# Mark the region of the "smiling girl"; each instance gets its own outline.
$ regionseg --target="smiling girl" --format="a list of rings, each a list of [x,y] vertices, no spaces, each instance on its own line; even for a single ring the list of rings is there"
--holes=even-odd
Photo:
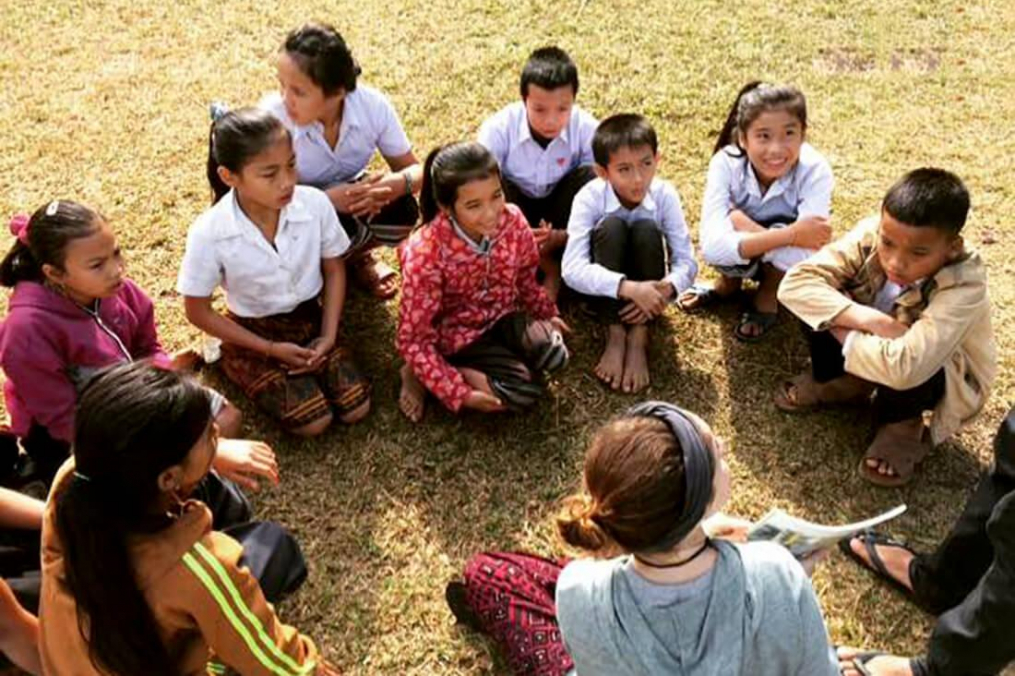
[[[421,196],[424,225],[408,240],[402,263],[404,279],[397,344],[404,361],[400,408],[413,422],[421,419],[426,391],[430,391],[453,413],[464,407],[489,413],[533,406],[544,390],[539,383],[541,372],[552,372],[565,365],[568,355],[561,333],[568,330],[553,303],[536,281],[535,272],[539,259],[535,238],[517,206],[506,204],[498,164],[489,151],[480,144],[462,142],[437,148],[427,157]]]
[[[710,164],[702,209],[700,239],[703,258],[721,274],[715,288],[693,287],[679,297],[681,307],[691,312],[720,300],[730,297],[740,290],[744,279],[757,279],[760,284],[757,294],[735,328],[735,336],[742,341],[757,342],[776,323],[778,306],[775,293],[785,272],[830,240],[832,232],[829,222],[833,176],[827,160],[806,141],[807,111],[805,96],[794,87],[751,82],[741,90],[718,137]]]

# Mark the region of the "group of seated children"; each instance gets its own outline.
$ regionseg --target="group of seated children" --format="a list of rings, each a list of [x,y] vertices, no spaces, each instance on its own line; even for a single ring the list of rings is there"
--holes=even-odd
[[[678,191],[656,175],[661,156],[655,130],[640,114],[617,114],[600,122],[574,104],[579,82],[575,63],[558,47],[538,49],[522,70],[520,99],[481,124],[478,141],[442,144],[420,166],[389,99],[357,81],[361,70],[335,29],[311,23],[288,35],[277,57],[280,92],[255,108],[213,109],[207,168],[215,203],[191,225],[177,283],[189,322],[221,342],[222,370],[242,393],[293,435],[318,436],[336,420],[355,424],[371,410],[371,385],[340,336],[348,276],[383,299],[399,291],[396,273],[373,255],[376,245],[398,246],[402,274],[397,349],[402,357],[400,409],[418,423],[429,393],[452,412],[525,410],[545,394],[545,377],[568,364],[567,327],[555,304],[563,282],[605,326],[605,345],[594,372],[609,388],[633,394],[649,386],[650,325],[673,303],[692,313],[740,294],[745,278],[759,283],[733,333],[740,341],[757,342],[774,326],[780,302],[801,319],[812,355],[809,369],[776,388],[775,405],[790,413],[841,403],[873,403],[876,432],[858,470],[872,483],[894,487],[908,482],[920,460],[983,409],[997,369],[984,262],[961,239],[970,197],[959,178],[938,168],[910,171],[887,192],[879,214],[833,242],[829,217],[833,180],[829,164],[807,141],[805,97],[795,88],[752,83],[740,91],[716,143],[703,199],[699,236],[703,257],[720,275],[714,287],[695,285],[698,267]],[[42,529],[42,661],[49,673],[199,673],[210,655],[244,674],[329,672],[308,640],[278,622],[267,603],[296,588],[305,574],[298,546],[281,527],[250,522],[250,507],[238,486],[279,481],[275,456],[265,444],[239,440],[241,413],[221,395],[178,374],[194,360],[166,354],[158,340],[152,301],[125,273],[113,226],[99,212],[70,200],[55,200],[10,223],[16,241],[0,268],[0,283],[14,289],[0,333],[0,362],[11,429],[29,457],[20,473],[54,483],[44,519],[39,505],[14,510]],[[781,549],[709,545],[700,521],[720,508],[728,489],[719,442],[699,417],[667,404],[636,408],[598,434],[585,464],[586,493],[560,524],[565,540],[593,552],[614,544],[634,558],[568,566],[556,587],[560,625],[570,649],[553,654],[552,664],[586,673],[665,673],[677,663],[695,673],[821,673],[835,668],[813,593],[801,572]],[[555,562],[508,558],[484,560],[470,574],[486,581],[453,594],[460,615],[482,615],[510,570],[534,570],[544,588],[558,583]],[[686,627],[667,622],[665,607],[686,602]],[[19,637],[38,631],[23,615],[8,615]],[[699,592],[721,579],[721,596],[703,604]],[[715,644],[673,652],[702,634]],[[389,170],[367,171],[378,150]],[[219,287],[225,291],[225,312],[212,305]],[[545,629],[533,607],[532,632]]]

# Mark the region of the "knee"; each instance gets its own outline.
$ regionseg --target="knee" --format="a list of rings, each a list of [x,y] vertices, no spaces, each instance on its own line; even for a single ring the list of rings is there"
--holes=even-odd
[[[600,221],[596,226],[593,232],[593,240],[597,243],[608,243],[615,244],[627,242],[628,234],[628,224],[622,219],[616,216],[608,216]]]
[[[292,429],[291,432],[295,435],[303,437],[314,437],[320,435],[330,426],[333,421],[333,414],[330,412],[312,422],[297,428]]]
[[[225,401],[215,420],[218,426],[220,436],[224,438],[239,438],[242,427],[242,412],[228,401]]]
[[[339,420],[345,424],[354,424],[363,420],[369,414],[371,407],[371,401],[369,398],[350,411],[343,413],[339,416]]]
[[[659,225],[655,220],[647,219],[640,219],[630,223],[628,227],[630,231],[630,237],[639,246],[647,245],[662,246],[662,231]]]

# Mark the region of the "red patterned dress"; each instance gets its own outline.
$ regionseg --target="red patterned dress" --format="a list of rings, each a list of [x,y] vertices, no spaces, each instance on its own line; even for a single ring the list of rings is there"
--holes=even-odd
[[[480,251],[457,232],[450,219],[443,213],[414,233],[408,241],[402,255],[403,282],[397,343],[398,350],[422,384],[450,410],[457,412],[472,389],[448,358],[476,341],[509,313],[522,312],[537,320],[547,320],[558,315],[557,308],[536,280],[539,253],[531,230],[517,206],[506,204],[496,234],[491,238],[488,250]]]

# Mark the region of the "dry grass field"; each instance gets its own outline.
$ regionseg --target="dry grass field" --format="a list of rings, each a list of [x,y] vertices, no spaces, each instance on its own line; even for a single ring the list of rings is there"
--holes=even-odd
[[[74,198],[96,206],[110,218],[128,255],[129,274],[156,298],[163,341],[173,350],[200,340],[185,320],[173,286],[189,223],[209,204],[204,177],[210,100],[252,104],[275,86],[273,57],[287,30],[307,20],[331,21],[344,34],[363,68],[362,80],[390,94],[420,157],[435,144],[473,136],[482,119],[517,96],[517,73],[531,49],[556,42],[580,64],[580,103],[598,115],[637,110],[651,118],[662,140],[662,175],[676,183],[694,232],[713,136],[740,85],[756,77],[799,85],[810,99],[811,141],[831,160],[837,181],[833,207],[837,233],[876,209],[887,186],[904,171],[927,163],[953,169],[967,181],[975,203],[965,237],[988,260],[1001,365],[993,398],[979,421],[932,455],[904,491],[877,490],[857,479],[856,464],[868,441],[869,420],[853,411],[825,412],[803,418],[782,416],[770,403],[774,384],[803,366],[806,352],[798,331],[786,318],[765,343],[751,347],[732,340],[735,307],[693,318],[671,310],[659,327],[650,397],[674,401],[698,412],[730,441],[735,514],[756,518],[775,505],[820,522],[852,521],[905,501],[910,510],[893,524],[894,532],[924,547],[937,542],[958,514],[981,468],[989,462],[991,435],[1015,398],[1013,247],[1015,200],[1015,6],[1008,0],[804,0],[792,3],[703,0],[623,0],[367,2],[289,0],[283,3],[126,0],[0,0],[0,216],[32,209],[56,197]],[[422,424],[411,426],[396,409],[398,360],[393,347],[398,300],[383,305],[354,292],[341,331],[373,378],[375,409],[366,423],[306,443],[284,436],[242,399],[213,368],[203,375],[244,407],[249,435],[269,440],[280,456],[284,482],[256,498],[261,515],[290,525],[303,544],[312,570],[306,586],[281,608],[284,618],[312,636],[341,668],[352,674],[503,674],[506,668],[484,640],[456,628],[443,602],[443,588],[472,552],[493,547],[563,554],[552,524],[558,500],[578,485],[581,456],[592,429],[637,399],[605,391],[590,373],[603,338],[597,325],[572,311],[574,358],[540,411],[524,416],[454,418],[431,403]],[[837,554],[813,578],[834,640],[909,654],[920,651],[933,621]]]

